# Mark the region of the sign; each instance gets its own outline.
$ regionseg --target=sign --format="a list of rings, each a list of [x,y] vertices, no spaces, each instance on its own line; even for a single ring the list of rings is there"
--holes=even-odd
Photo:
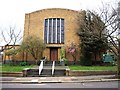
[[[115,59],[114,54],[103,54],[103,62],[113,62],[114,60]]]

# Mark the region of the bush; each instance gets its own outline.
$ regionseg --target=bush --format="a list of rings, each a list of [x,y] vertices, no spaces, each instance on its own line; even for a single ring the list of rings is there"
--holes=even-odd
[[[65,66],[66,64],[67,66],[69,61],[67,60],[69,59],[63,58]]]
[[[91,66],[92,65],[92,61],[91,58],[82,56],[80,58],[80,65],[87,66]]]
[[[25,66],[29,64],[26,62],[22,62],[21,61],[20,66]]]

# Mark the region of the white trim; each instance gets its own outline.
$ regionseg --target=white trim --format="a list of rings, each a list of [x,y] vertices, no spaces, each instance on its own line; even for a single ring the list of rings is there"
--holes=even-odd
[[[60,19],[60,44],[61,42],[61,17]]]
[[[56,34],[55,43],[57,43],[57,17],[56,20]]]
[[[47,45],[49,42],[49,19],[47,19],[48,21],[47,33]]]
[[[55,61],[53,61],[52,68],[52,77],[54,75],[55,67]]]
[[[43,67],[43,61],[41,61],[41,63],[39,67],[39,76],[41,74]]]
[[[51,33],[51,43],[53,43],[53,17],[52,19],[52,23],[51,30],[52,28]]]

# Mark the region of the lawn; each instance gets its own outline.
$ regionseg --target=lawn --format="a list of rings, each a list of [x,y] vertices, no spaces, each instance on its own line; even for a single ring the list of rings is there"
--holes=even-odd
[[[23,72],[21,71],[25,68],[32,68],[33,66],[34,65],[25,66],[21,66],[17,65],[17,66],[6,65],[2,65],[1,67],[0,65],[0,72]]]
[[[82,66],[72,65],[68,67],[71,69],[69,70],[110,70],[117,71],[117,66]],[[35,66],[35,65],[26,66],[22,66],[16,65],[18,66],[4,65],[0,65],[0,72],[3,72],[1,71],[6,72],[23,72],[21,71],[25,68],[31,68]]]
[[[117,71],[117,66],[83,66],[71,65],[70,67],[69,65],[70,70],[110,70]]]

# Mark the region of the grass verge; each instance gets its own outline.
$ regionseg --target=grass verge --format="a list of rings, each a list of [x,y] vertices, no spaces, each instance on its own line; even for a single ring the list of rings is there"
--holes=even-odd
[[[117,71],[117,66],[80,66],[76,65],[73,65],[69,66],[70,70],[108,70]]]
[[[73,65],[69,66],[70,70],[108,70],[117,71],[117,66],[82,66],[76,65]],[[31,68],[35,66],[35,65],[22,66],[16,65],[18,66],[4,65],[0,65],[0,72],[23,72],[21,71],[25,68]]]
[[[32,65],[23,66],[15,65],[17,66],[7,65],[3,65],[1,66],[0,67],[0,72],[23,72],[21,71],[25,68],[32,68],[34,66]]]

